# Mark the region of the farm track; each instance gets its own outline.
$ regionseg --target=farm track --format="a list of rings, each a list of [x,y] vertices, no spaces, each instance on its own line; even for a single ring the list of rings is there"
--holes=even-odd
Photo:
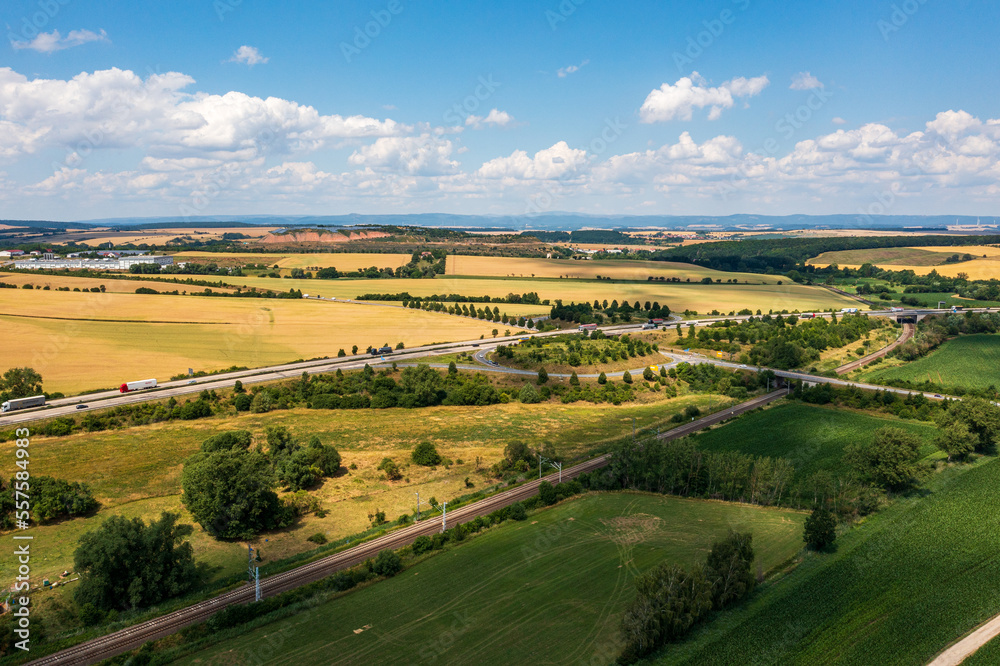
[[[28,663],[33,666],[54,664],[76,666],[90,665],[137,648],[146,642],[170,635],[187,626],[204,621],[228,606],[252,602],[255,596],[253,587],[247,585],[193,605],[40,658]],[[441,531],[441,524],[436,520],[429,519],[356,546],[261,580],[261,593],[267,598],[322,579],[336,572],[361,563],[385,549],[397,549],[411,544],[418,536],[431,535]],[[556,483],[560,476],[557,472],[449,512],[447,517],[452,524],[464,523],[535,495],[542,480]],[[668,440],[679,438],[765,405],[788,394],[786,389],[781,389],[685,424],[659,435],[659,439]],[[602,467],[608,463],[608,455],[603,455],[563,470],[562,477],[567,480]]]
[[[915,332],[915,325],[911,324],[903,324],[903,329],[901,335],[892,343],[873,353],[839,367],[835,369],[836,374],[840,375],[845,374],[863,366],[878,358],[883,357],[895,348],[911,339]]]

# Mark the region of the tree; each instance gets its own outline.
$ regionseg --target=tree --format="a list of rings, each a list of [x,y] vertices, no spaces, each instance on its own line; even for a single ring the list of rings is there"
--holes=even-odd
[[[27,367],[13,367],[4,372],[0,381],[0,398],[7,400],[33,396],[41,394],[43,381],[41,375],[31,368]]]
[[[234,386],[233,392],[236,394],[241,394],[245,392],[242,382],[240,380],[236,380]]]
[[[457,376],[458,372],[457,366],[454,361],[450,361],[448,367],[448,373],[449,377]]]
[[[424,466],[435,466],[441,463],[442,459],[433,443],[428,441],[424,441],[419,443],[412,452],[411,457],[414,463]]]
[[[608,382],[605,372],[602,371],[599,375],[597,380],[600,385],[604,385]]]
[[[525,404],[536,404],[541,401],[541,397],[537,389],[532,384],[528,383],[521,388],[518,394],[519,401]]]
[[[357,345],[353,345],[351,354],[354,355],[356,355],[358,350],[358,346]]]
[[[631,374],[626,370],[623,374],[622,378],[624,383],[628,384],[632,384],[633,382]]]
[[[323,475],[317,466],[311,465],[311,457],[307,450],[300,449],[285,457],[277,466],[278,478],[290,491],[304,490],[315,486]]]
[[[655,375],[650,367],[646,367],[643,371],[643,376],[644,380],[648,381],[652,381],[655,379]]]
[[[345,357],[347,356],[346,351],[342,348],[340,348],[337,354],[338,358]]]
[[[492,328],[492,335],[494,338],[498,336],[499,332],[498,329],[494,328],[493,330]]]
[[[372,564],[372,572],[379,576],[390,577],[401,571],[403,567],[401,558],[395,551],[387,549],[379,552]]]
[[[818,551],[823,550],[833,544],[835,537],[836,519],[832,512],[822,506],[817,506],[805,521],[803,538],[808,547]]]
[[[212,453],[197,453],[185,462],[182,474],[182,501],[197,522],[211,535],[220,539],[249,539],[263,531],[277,527],[286,519],[274,488],[276,483],[270,463],[264,455],[255,451],[231,450]]]
[[[125,610],[146,607],[188,591],[197,579],[192,546],[183,539],[193,532],[191,525],[178,524],[179,514],[163,512],[159,518],[146,525],[141,518],[126,519],[122,516],[112,516],[96,529],[83,535],[74,554],[74,567],[80,574],[80,582],[74,593],[75,602],[82,607],[88,604],[103,610]]]
[[[576,372],[573,371],[570,378],[569,382],[571,386],[576,387],[580,387],[580,381]]]
[[[947,454],[949,463],[954,458],[958,460],[964,460],[976,447],[980,440],[964,421],[956,420],[940,427],[938,436],[934,443]]]
[[[341,456],[335,447],[322,444],[318,437],[314,435],[310,440],[306,448],[302,450],[309,465],[316,468],[326,477],[333,476],[339,471],[342,460]]]
[[[252,440],[251,432],[244,430],[237,430],[233,431],[225,431],[212,436],[202,442],[201,449],[204,452],[212,452],[232,449],[237,448],[245,450],[249,448]]]
[[[915,463],[917,459],[920,440],[913,434],[895,427],[885,427],[877,430],[872,441],[868,443],[859,442],[848,445],[845,451],[845,460],[861,473],[869,477],[877,484],[890,489],[902,489],[910,483],[915,472]]]
[[[713,584],[713,604],[715,608],[721,609],[746,597],[754,589],[755,579],[751,568],[755,556],[752,544],[752,534],[730,531],[725,540],[714,543],[706,562],[706,575]]]
[[[397,465],[391,458],[385,457],[381,462],[377,468],[385,473],[387,479],[391,481],[402,479],[402,474]]]
[[[537,384],[540,385],[545,384],[548,380],[548,375],[544,367],[539,369],[537,379]]]
[[[270,411],[272,407],[272,401],[270,393],[265,390],[257,393],[253,398],[250,404],[250,413],[265,413]]]
[[[959,421],[964,423],[972,433],[976,435],[978,439],[976,450],[985,453],[991,453],[995,451],[1000,437],[1000,409],[983,398],[969,398],[950,405],[948,412],[948,421],[953,422]]]
[[[287,427],[283,426],[266,426],[265,432],[270,456],[274,459],[291,454],[299,448],[293,439],[291,433]]]

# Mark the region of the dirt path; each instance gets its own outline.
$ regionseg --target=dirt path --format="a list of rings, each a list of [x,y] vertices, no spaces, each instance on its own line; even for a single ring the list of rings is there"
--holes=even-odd
[[[929,666],[957,666],[988,642],[1000,634],[1000,615],[997,615],[978,627],[966,636],[946,649],[927,665]]]
[[[912,338],[916,327],[912,324],[904,324],[901,335],[893,342],[887,346],[873,353],[839,367],[835,369],[836,374],[840,375],[845,374],[866,364],[880,357],[885,356],[888,352]]]

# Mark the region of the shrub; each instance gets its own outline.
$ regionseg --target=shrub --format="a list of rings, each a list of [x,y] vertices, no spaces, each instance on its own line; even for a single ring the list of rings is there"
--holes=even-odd
[[[322,532],[319,532],[314,534],[307,538],[307,541],[320,545],[327,543],[328,539]]]
[[[433,549],[433,541],[430,537],[423,535],[416,538],[412,545],[413,552],[416,554],[421,554],[425,552],[428,552]]]
[[[382,550],[377,555],[372,565],[372,572],[379,576],[390,577],[401,571],[403,567],[401,558],[394,550]]]
[[[816,507],[805,522],[803,539],[810,548],[817,551],[826,549],[835,541],[836,518],[829,510],[823,507]]]
[[[411,455],[413,462],[419,465],[432,467],[441,463],[442,459],[433,443],[427,441],[419,443],[414,449]]]

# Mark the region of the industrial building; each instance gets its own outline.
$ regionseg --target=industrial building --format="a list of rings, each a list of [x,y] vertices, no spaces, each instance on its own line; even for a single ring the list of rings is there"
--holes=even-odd
[[[51,258],[35,259],[16,261],[14,264],[16,269],[47,269],[51,270],[66,269],[119,270],[129,270],[134,264],[158,264],[162,266],[173,265],[173,258],[168,256],[140,255],[117,258],[88,259],[84,258],[67,258],[63,259]]]

